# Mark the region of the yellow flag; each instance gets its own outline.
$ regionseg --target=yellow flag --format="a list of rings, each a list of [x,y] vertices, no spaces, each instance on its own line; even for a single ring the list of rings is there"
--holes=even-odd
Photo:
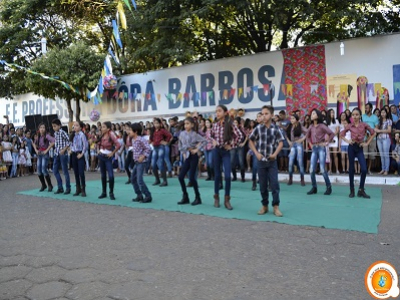
[[[243,88],[240,87],[238,90],[238,97],[240,98],[243,92]]]
[[[122,2],[119,2],[117,6],[117,8],[120,18],[120,24],[123,29],[127,29],[127,23]]]

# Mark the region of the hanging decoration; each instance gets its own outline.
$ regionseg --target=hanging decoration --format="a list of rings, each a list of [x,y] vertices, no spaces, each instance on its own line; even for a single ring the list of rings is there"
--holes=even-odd
[[[103,85],[106,90],[112,90],[116,88],[117,86],[117,79],[115,75],[109,74],[111,75],[106,75],[103,79]]]
[[[100,112],[96,110],[93,110],[91,111],[89,116],[91,121],[96,122],[100,119]]]

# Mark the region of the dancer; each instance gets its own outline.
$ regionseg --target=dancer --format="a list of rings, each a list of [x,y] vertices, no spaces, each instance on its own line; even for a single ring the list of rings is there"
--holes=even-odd
[[[225,181],[225,192],[224,205],[226,209],[231,210],[233,209],[230,203],[231,175],[231,161],[230,150],[234,147],[236,147],[238,143],[242,138],[242,133],[233,123],[229,116],[227,107],[223,105],[218,105],[216,111],[216,117],[217,121],[213,124],[212,135],[214,148],[213,153],[214,170],[215,174],[214,189],[214,206],[218,208],[220,207],[219,200],[220,202],[219,195],[220,183],[222,182],[221,165],[223,165]]]
[[[54,143],[54,139],[51,135],[47,133],[45,125],[41,123],[38,128],[38,136],[35,142],[32,144],[37,155],[37,171],[39,179],[42,185],[41,189],[38,191],[43,192],[48,186],[48,192],[51,192],[53,190],[53,186],[51,182],[51,179],[48,172],[47,167],[49,159],[49,150],[53,147]],[[45,178],[47,182],[47,187],[46,185]]]
[[[150,137],[150,142],[154,148],[152,154],[152,167],[153,173],[156,179],[153,185],[158,185],[161,187],[168,185],[167,180],[166,169],[164,165],[165,145],[168,145],[170,140],[173,138],[170,132],[162,127],[161,119],[155,118],[153,122],[154,126],[152,129]],[[158,170],[160,170],[163,180],[163,181],[160,185],[159,173],[158,175]]]
[[[367,173],[367,168],[366,161],[364,156],[363,147],[367,147],[374,138],[375,136],[375,132],[368,124],[361,121],[361,110],[358,108],[354,108],[352,112],[352,116],[353,122],[347,125],[344,130],[340,134],[341,137],[345,142],[349,143],[348,149],[349,163],[349,170],[350,192],[349,197],[352,198],[355,196],[354,183],[354,176],[355,170],[354,166],[355,158],[356,156],[360,165],[361,171],[361,175],[359,188],[357,196],[369,199],[371,197],[366,194],[364,187]],[[349,130],[351,133],[351,140],[346,139],[346,134]],[[363,142],[368,131],[369,137],[367,141]]]
[[[330,180],[327,172],[325,168],[326,152],[326,146],[331,142],[334,137],[334,133],[323,123],[323,117],[322,113],[318,109],[313,109],[311,115],[311,121],[312,123],[309,128],[306,137],[308,140],[312,149],[311,161],[310,166],[311,179],[312,183],[312,189],[306,194],[311,195],[317,193],[316,172],[317,166],[317,162],[319,159],[320,172],[323,176],[327,187],[324,195],[330,195],[332,192],[332,188]],[[326,141],[326,136],[329,138]]]
[[[268,213],[269,197],[269,184],[272,191],[273,200],[272,203],[274,216],[280,217],[284,216],[279,209],[280,201],[279,195],[280,189],[278,179],[278,171],[277,158],[279,153],[283,147],[284,136],[278,126],[272,123],[272,119],[274,112],[274,108],[271,106],[263,106],[261,111],[263,118],[262,123],[256,126],[249,138],[249,146],[256,156],[258,160],[257,164],[259,179],[260,191],[262,198],[262,206],[258,214],[261,215]]]
[[[207,143],[204,149],[204,154],[206,162],[207,170],[207,176],[206,181],[210,181],[214,179],[214,170],[212,166],[212,154],[214,146],[213,145],[213,141],[211,137],[212,131],[212,124],[211,120],[207,119],[205,121],[205,126],[203,130]]]
[[[107,197],[107,191],[106,193],[107,185],[107,176],[106,172],[108,173],[109,183],[109,187],[110,191],[109,196],[111,200],[115,200],[114,191],[114,173],[112,163],[112,159],[117,151],[120,149],[120,145],[115,134],[111,130],[111,122],[103,122],[101,126],[101,132],[102,134],[99,141],[99,146],[100,150],[98,156],[99,163],[101,175],[102,185],[102,194],[97,198],[102,199]]]
[[[297,162],[300,170],[301,180],[301,186],[305,186],[304,175],[304,171],[303,152],[304,154],[303,146],[303,142],[305,139],[305,134],[307,133],[307,129],[304,128],[299,121],[299,117],[297,114],[293,114],[290,119],[290,123],[287,129],[286,139],[288,142],[290,147],[289,160],[289,178],[288,185],[293,185],[293,167],[295,158],[297,158]]]
[[[77,197],[80,193],[82,197],[86,197],[85,170],[85,161],[84,154],[87,150],[87,139],[85,135],[82,130],[84,123],[82,122],[74,122],[73,127],[73,132],[70,137],[71,147],[70,145],[72,160],[72,166],[74,171],[76,186],[76,192],[72,195]]]
[[[65,193],[65,195],[70,194],[71,191],[70,178],[68,170],[68,155],[66,152],[70,145],[69,137],[67,133],[61,128],[61,122],[58,118],[51,121],[54,132],[55,138],[54,160],[53,169],[53,173],[57,180],[58,188],[55,194]],[[62,179],[59,172],[60,163],[62,168],[64,175],[66,183],[66,189],[64,193]]]
[[[190,203],[189,198],[186,187],[184,178],[189,172],[189,180],[192,184],[195,194],[195,199],[192,203],[192,205],[198,205],[202,203],[200,196],[196,174],[196,169],[198,164],[199,158],[198,153],[200,148],[206,146],[207,140],[195,131],[194,132],[195,120],[191,117],[187,117],[184,122],[184,126],[185,130],[180,133],[179,138],[179,149],[182,154],[184,161],[178,177],[181,187],[183,194],[183,199],[177,204],[181,205]]]
[[[142,136],[143,128],[139,123],[135,123],[128,127],[127,126],[127,131],[128,137],[131,142],[132,151],[131,153],[134,164],[133,169],[131,173],[131,177],[130,181],[132,184],[137,197],[131,200],[134,202],[149,203],[153,200],[150,192],[148,188],[143,179],[143,174],[146,168],[146,163],[150,156],[151,150],[148,141]]]

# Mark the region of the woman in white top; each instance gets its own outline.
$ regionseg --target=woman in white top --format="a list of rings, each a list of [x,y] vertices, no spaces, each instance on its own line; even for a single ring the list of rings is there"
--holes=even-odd
[[[349,170],[349,168],[348,149],[349,143],[347,143],[344,139],[340,138],[341,157],[341,161],[343,170],[344,171],[345,169],[347,174]],[[340,120],[340,132],[342,132],[349,123],[347,117],[345,118]],[[346,134],[345,138],[346,140],[350,140],[351,138],[351,133],[349,130]],[[347,161],[347,165],[346,163]]]
[[[333,109],[329,109],[331,110],[328,110],[327,119],[327,124],[330,130],[335,134],[334,138],[330,144],[329,142],[329,149],[331,154],[333,158],[333,162],[332,161],[331,159],[329,163],[328,162],[329,170],[329,174],[333,173],[332,172],[332,163],[335,165],[335,169],[337,174],[340,174],[339,170],[338,153],[339,141],[338,137],[340,126],[340,125],[337,119],[336,121],[335,115],[335,111]]]
[[[377,143],[381,159],[382,169],[379,174],[388,175],[390,164],[390,160],[389,156],[391,141],[390,139],[392,127],[392,121],[391,116],[389,111],[389,113],[384,109],[382,109],[380,115],[380,120],[379,124],[375,130],[378,135],[377,139]]]

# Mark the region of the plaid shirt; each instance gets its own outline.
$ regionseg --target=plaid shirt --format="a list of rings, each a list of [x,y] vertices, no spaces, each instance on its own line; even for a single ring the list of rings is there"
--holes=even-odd
[[[54,155],[57,156],[59,155],[60,150],[64,149],[65,147],[70,146],[69,137],[67,133],[61,129],[58,131],[54,132],[55,147]]]
[[[269,128],[262,124],[258,124],[254,129],[252,133],[250,134],[249,139],[253,141],[258,152],[267,158],[274,153],[278,146],[280,142],[284,142],[284,137],[281,131],[277,125],[271,124]]]
[[[148,158],[151,152],[150,146],[148,142],[144,137],[140,136],[139,135],[136,139],[132,139],[133,155],[133,159],[136,163],[137,162],[140,156],[143,155],[145,156],[145,162],[147,158]]]
[[[86,148],[87,142],[87,140],[85,135],[81,130],[79,133],[75,133],[75,135],[73,141],[71,145],[71,151],[74,152],[80,152],[85,153],[87,150],[87,146]]]
[[[224,142],[224,129],[225,123],[224,121],[222,122],[217,122],[213,124],[211,136],[217,143],[217,147],[222,147],[225,145],[229,145],[233,148],[235,148],[239,142],[243,138],[243,134],[239,129],[238,127],[233,124],[232,123],[233,134],[232,139],[228,142]]]

